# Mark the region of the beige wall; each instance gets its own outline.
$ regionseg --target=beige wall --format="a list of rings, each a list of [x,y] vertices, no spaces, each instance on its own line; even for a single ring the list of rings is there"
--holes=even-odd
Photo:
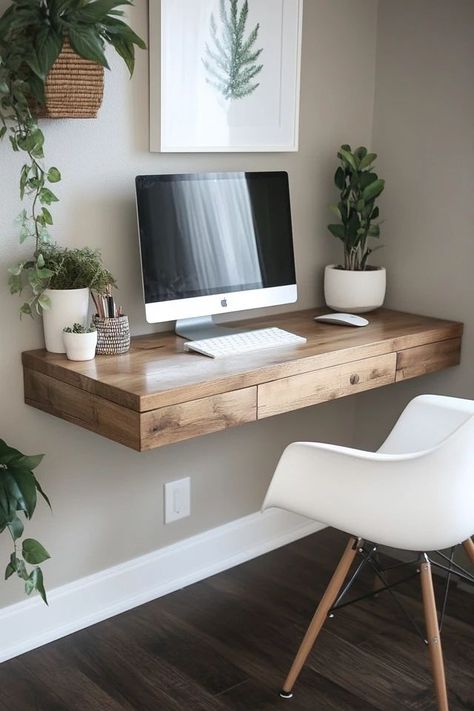
[[[380,156],[378,165],[387,182],[382,211],[385,221],[382,240],[386,247],[378,253],[379,262],[387,265],[389,283],[387,305],[394,308],[464,321],[465,329],[461,367],[363,395],[358,398],[355,436],[358,445],[376,446],[408,400],[418,393],[429,392],[474,398],[474,111],[473,71],[474,63],[474,3],[470,0],[380,0],[379,6],[373,146]]]
[[[321,303],[321,273],[323,265],[335,257],[337,245],[326,235],[327,203],[331,200],[335,149],[343,142],[370,143],[372,121],[375,56],[376,0],[305,0],[300,150],[297,154],[249,155],[164,155],[148,153],[148,74],[146,53],[139,54],[135,78],[129,83],[124,67],[111,55],[112,73],[107,74],[104,104],[97,121],[44,121],[48,161],[59,166],[64,178],[58,190],[61,200],[56,210],[55,238],[64,245],[99,245],[120,283],[120,301],[127,306],[135,334],[146,331],[141,298],[132,178],[139,173],[224,169],[287,169],[291,180],[300,306],[307,307]],[[7,294],[6,278],[0,279],[0,381],[1,385],[0,436],[24,451],[47,453],[39,475],[54,504],[52,516],[41,506],[28,531],[42,540],[54,557],[45,567],[46,583],[50,588],[257,510],[281,450],[290,440],[317,438],[351,444],[355,399],[348,399],[141,455],[23,405],[20,351],[42,345],[40,323],[17,319],[17,300]],[[20,160],[5,144],[1,146],[0,268],[3,274],[7,266],[21,257],[13,221],[20,209],[17,182]],[[192,518],[164,527],[162,523],[162,482],[190,474],[193,480]],[[144,36],[147,32],[147,1],[137,0],[131,15],[132,25]],[[0,606],[22,598],[20,583],[11,582],[0,586]],[[2,539],[0,561],[6,560],[8,547]],[[8,5],[7,0],[0,0],[0,11]]]

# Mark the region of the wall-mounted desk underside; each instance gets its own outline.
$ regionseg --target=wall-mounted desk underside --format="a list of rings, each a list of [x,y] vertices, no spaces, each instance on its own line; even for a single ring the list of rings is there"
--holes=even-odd
[[[29,351],[22,354],[26,403],[134,449],[143,451],[404,380],[459,364],[463,324],[381,309],[369,315],[370,325],[363,328],[341,327],[315,323],[312,318],[322,310],[314,309],[240,322],[253,327],[277,326],[307,338],[307,343],[302,347],[273,349],[218,360],[183,352],[183,340],[171,332],[133,338],[130,352],[122,356],[99,356],[93,361],[77,363],[43,350]]]

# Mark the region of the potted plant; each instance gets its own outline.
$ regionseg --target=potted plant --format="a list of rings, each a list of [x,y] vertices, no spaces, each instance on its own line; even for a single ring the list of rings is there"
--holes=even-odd
[[[42,460],[43,455],[27,456],[7,445],[5,441],[0,440],[0,533],[7,529],[12,539],[14,548],[5,571],[5,580],[15,574],[25,582],[25,594],[29,595],[36,590],[47,604],[47,599],[40,564],[51,557],[42,545],[34,539],[28,538],[22,541],[20,551],[19,546],[24,530],[23,515],[28,521],[33,517],[37,502],[38,492],[50,506],[49,499],[43,491],[33,472]],[[31,570],[27,570],[27,564],[36,566]]]
[[[63,338],[67,356],[68,359],[74,361],[84,361],[91,360],[95,357],[97,342],[97,330],[92,322],[89,327],[85,327],[78,323],[74,323],[72,327],[67,327],[63,329]]]
[[[84,117],[90,118],[95,117],[102,100],[104,66],[109,69],[104,50],[106,45],[112,46],[124,61],[132,76],[134,68],[135,45],[145,49],[145,44],[120,17],[124,14],[118,7],[133,4],[128,0],[15,0],[8,8],[0,19],[0,56],[11,81],[4,86],[2,94],[3,110],[14,107],[25,99],[36,115],[57,118]]]
[[[63,338],[63,330],[69,323],[87,323],[89,304],[90,288],[99,293],[104,293],[112,286],[117,286],[114,277],[103,265],[100,251],[89,247],[73,249],[62,248],[57,245],[46,243],[39,246],[36,258],[19,264],[10,269],[10,292],[21,293],[26,287],[29,291],[29,297],[20,309],[24,313],[33,314],[42,312],[46,347],[48,351],[56,353],[65,353]]]
[[[380,235],[379,210],[375,203],[384,189],[385,181],[379,178],[374,169],[374,163],[377,157],[376,153],[369,153],[365,147],[360,147],[353,151],[349,145],[342,145],[337,155],[341,163],[335,174],[335,183],[340,193],[339,203],[329,206],[341,222],[327,226],[331,234],[343,242],[344,250],[344,264],[338,265],[332,264],[325,267],[324,287],[326,303],[331,308],[337,311],[359,313],[370,311],[379,307],[383,304],[386,288],[386,268],[368,265],[368,258],[375,248],[369,245],[372,238],[378,239]]]

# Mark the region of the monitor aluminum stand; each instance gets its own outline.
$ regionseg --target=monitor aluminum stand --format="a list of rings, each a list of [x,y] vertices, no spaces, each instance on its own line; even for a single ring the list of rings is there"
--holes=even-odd
[[[247,332],[253,329],[237,328],[229,328],[220,324],[216,324],[212,316],[204,316],[194,318],[180,319],[176,321],[175,331],[177,335],[190,340],[200,340],[230,335],[234,335],[238,333]]]

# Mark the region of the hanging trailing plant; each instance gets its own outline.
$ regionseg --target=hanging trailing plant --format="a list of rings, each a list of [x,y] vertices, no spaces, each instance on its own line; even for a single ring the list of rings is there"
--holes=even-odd
[[[14,0],[0,19],[0,139],[8,138],[13,150],[25,154],[25,161],[20,172],[20,198],[28,200],[28,208],[23,209],[18,218],[20,244],[32,239],[33,247],[31,257],[9,268],[9,285],[11,293],[19,293],[27,283],[32,293],[20,308],[20,314],[35,315],[50,306],[44,293],[52,274],[45,264],[42,249],[43,245],[51,243],[49,229],[53,222],[52,205],[59,199],[51,187],[62,179],[58,167],[44,165],[44,135],[36,120],[45,100],[45,84],[49,73],[67,41],[79,56],[109,69],[104,49],[110,44],[124,61],[132,76],[135,62],[135,46],[145,48],[145,44],[120,17],[124,14],[118,7],[132,4],[131,0]]]
[[[239,12],[239,0],[229,0],[226,8],[226,0],[219,0],[219,13],[220,25],[218,26],[214,13],[210,16],[210,32],[212,45],[206,44],[206,55],[202,60],[208,76],[206,81],[215,88],[227,99],[241,99],[253,93],[260,84],[254,81],[263,68],[263,64],[257,62],[264,49],[255,49],[260,27],[259,22],[246,38],[245,37],[249,8],[248,0],[245,0]]]
[[[0,439],[0,534],[7,529],[13,541],[13,551],[5,571],[5,580],[15,574],[24,581],[26,594],[29,595],[36,590],[41,596],[44,602],[48,603],[40,564],[50,558],[49,554],[37,540],[30,538],[21,540],[24,530],[23,515],[28,521],[33,517],[37,502],[38,492],[50,507],[49,499],[43,491],[33,471],[41,462],[43,455],[26,456]],[[33,565],[33,569],[28,569],[26,564]]]

